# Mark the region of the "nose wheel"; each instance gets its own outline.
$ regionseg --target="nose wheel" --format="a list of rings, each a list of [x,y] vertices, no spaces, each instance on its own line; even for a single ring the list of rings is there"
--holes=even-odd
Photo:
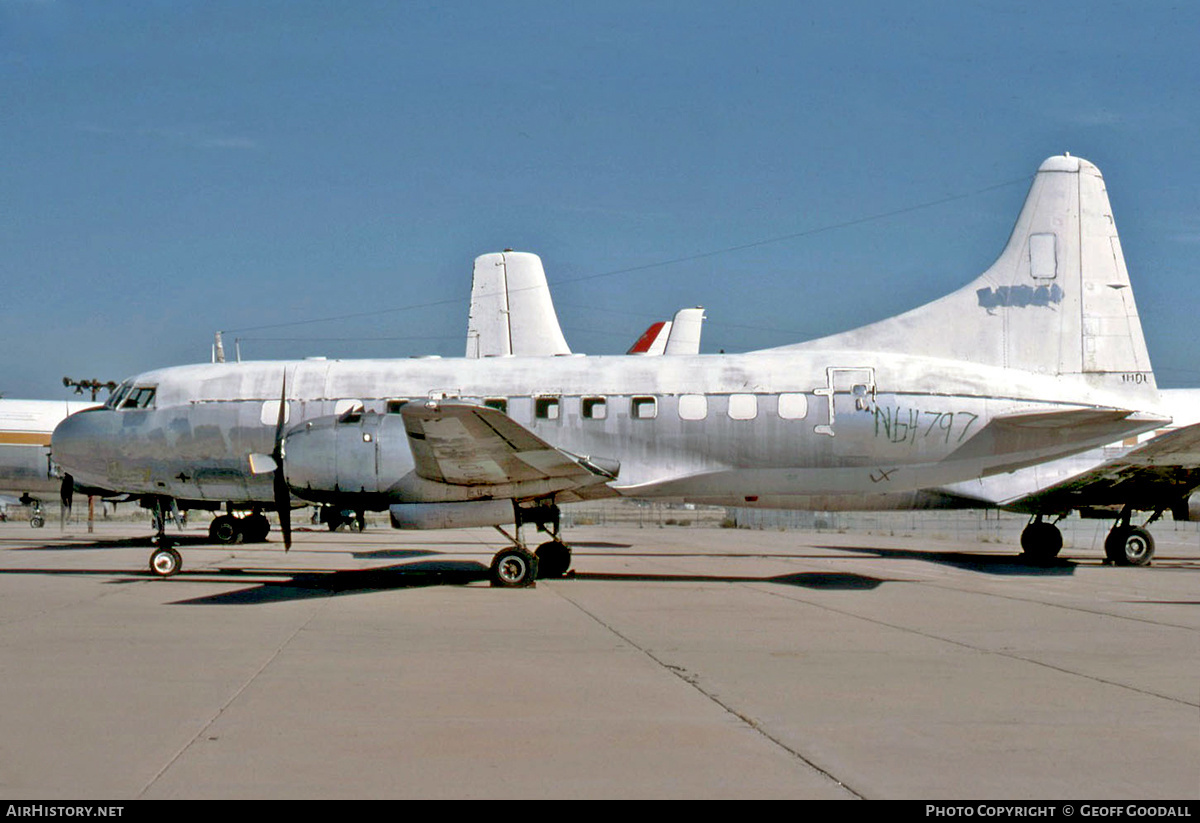
[[[168,547],[159,547],[152,553],[149,563],[150,572],[161,577],[168,577],[178,573],[182,565],[181,555],[175,549]]]

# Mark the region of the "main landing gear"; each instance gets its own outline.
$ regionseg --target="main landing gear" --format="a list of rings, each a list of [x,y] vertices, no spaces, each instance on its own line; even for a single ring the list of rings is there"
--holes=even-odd
[[[533,587],[537,578],[555,578],[564,576],[570,568],[572,557],[571,549],[561,540],[560,511],[553,502],[538,502],[532,505],[524,506],[514,501],[516,536],[511,535],[498,526],[494,527],[514,544],[510,547],[502,550],[494,556],[490,570],[490,577],[493,586],[510,588]],[[547,533],[551,539],[541,544],[535,552],[530,552],[522,535],[522,527],[528,524],[534,524],[538,531]]]
[[[262,542],[266,541],[270,528],[269,520],[260,512],[256,511],[244,517],[237,517],[230,513],[217,516],[209,526],[209,539],[213,542],[225,545]]]
[[[1155,551],[1154,539],[1146,528],[1131,525],[1131,511],[1127,506],[1122,512],[1113,528],[1105,540],[1104,546],[1106,559],[1114,565],[1139,566],[1149,565]],[[1145,525],[1150,525],[1162,515],[1162,510],[1155,512]]]
[[[1043,563],[1048,562],[1057,557],[1063,545],[1062,535],[1056,524],[1044,522],[1042,514],[1037,514],[1022,532],[1020,541],[1023,552],[1026,557],[1034,562]]]
[[[1162,516],[1162,510],[1157,510],[1143,526],[1131,525],[1132,510],[1127,506],[1121,513],[1104,542],[1106,560],[1114,565],[1129,566],[1145,566],[1150,564],[1155,551],[1155,545],[1153,537],[1146,527]],[[1032,561],[1042,563],[1049,561],[1058,556],[1063,544],[1061,532],[1054,523],[1044,522],[1042,514],[1037,514],[1022,532],[1021,541],[1024,556]]]

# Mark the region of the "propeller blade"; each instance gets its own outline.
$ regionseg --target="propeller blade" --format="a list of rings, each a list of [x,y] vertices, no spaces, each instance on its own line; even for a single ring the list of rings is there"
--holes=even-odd
[[[286,368],[283,375],[280,402],[274,441],[274,446],[271,457],[275,464],[273,479],[274,497],[285,547],[285,551],[290,550],[291,540],[291,495],[286,481],[283,448],[284,440],[284,427],[286,423]]]
[[[283,536],[285,551],[290,549],[291,541],[291,516],[290,493],[281,467],[274,475],[274,495],[278,513],[281,532]]]
[[[70,515],[73,501],[74,483],[72,476],[64,473],[60,487],[60,530],[65,529],[65,525]]]

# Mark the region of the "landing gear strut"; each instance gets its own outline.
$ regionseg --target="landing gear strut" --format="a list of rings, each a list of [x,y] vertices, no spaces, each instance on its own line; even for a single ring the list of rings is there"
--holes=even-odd
[[[1044,563],[1053,560],[1059,553],[1063,545],[1063,540],[1061,532],[1055,524],[1043,521],[1043,515],[1038,513],[1022,532],[1020,540],[1024,555],[1031,561]]]
[[[156,534],[152,541],[155,548],[150,557],[149,568],[152,573],[161,577],[167,577],[178,573],[182,566],[182,558],[178,551],[173,548],[170,540],[166,534],[166,522],[168,513],[164,511],[164,504],[170,504],[169,515],[178,522],[180,517],[177,505],[173,499],[159,497],[154,499],[153,520],[156,530]]]
[[[1104,547],[1107,560],[1115,565],[1145,566],[1150,564],[1155,551],[1154,539],[1146,528],[1131,525],[1131,511],[1127,506],[1122,512],[1116,523],[1105,540]],[[1156,511],[1145,525],[1149,525],[1161,516],[1161,511]]]
[[[564,576],[571,565],[571,549],[561,540],[560,511],[556,504],[546,501],[538,501],[531,505],[522,505],[514,501],[516,536],[510,535],[497,525],[497,530],[512,542],[513,546],[499,552],[494,556],[490,571],[492,586],[507,587],[533,587],[537,578],[551,578]],[[530,552],[523,537],[522,528],[529,524],[535,525],[538,531],[545,532],[552,539],[539,546],[535,553]]]

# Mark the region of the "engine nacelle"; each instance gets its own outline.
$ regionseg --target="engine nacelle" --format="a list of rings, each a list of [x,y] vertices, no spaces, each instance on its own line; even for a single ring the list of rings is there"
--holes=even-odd
[[[462,502],[393,504],[388,508],[393,528],[412,530],[466,528],[511,524],[515,522],[513,503],[508,500],[480,500]]]
[[[1200,521],[1200,494],[1193,494],[1180,501],[1171,508],[1173,519],[1180,522],[1195,521]]]

